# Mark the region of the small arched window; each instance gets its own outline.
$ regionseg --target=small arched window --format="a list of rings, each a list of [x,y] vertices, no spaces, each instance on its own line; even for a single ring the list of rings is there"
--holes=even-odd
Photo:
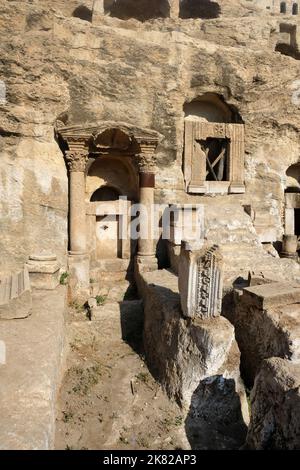
[[[298,15],[298,4],[296,3],[294,3],[292,7],[292,14],[294,15]]]
[[[282,14],[286,14],[286,2],[281,2],[280,5],[280,13]]]

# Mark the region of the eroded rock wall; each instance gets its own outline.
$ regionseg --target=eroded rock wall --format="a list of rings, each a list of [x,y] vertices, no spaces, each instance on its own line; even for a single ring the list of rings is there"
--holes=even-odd
[[[249,418],[245,390],[239,374],[240,354],[234,335],[234,328],[224,317],[218,317],[210,320],[184,319],[181,311],[177,277],[169,271],[163,270],[142,274],[139,281],[144,301],[144,346],[147,363],[152,374],[162,385],[170,397],[178,401],[186,413],[185,427],[188,439],[193,449],[208,449],[239,448],[244,442]]]
[[[300,446],[300,369],[299,364],[294,364],[286,360],[279,358],[273,358],[264,361],[257,377],[255,383],[251,396],[252,409],[251,418],[247,440],[247,447],[252,449],[267,450],[299,450]]]
[[[1,246],[2,262],[8,269],[21,265],[31,252],[51,248],[62,260],[67,250],[67,176],[62,154],[54,137],[54,124],[57,118],[68,124],[74,124],[107,120],[124,121],[157,130],[165,137],[158,150],[159,175],[157,179],[156,200],[160,202],[205,202],[216,209],[225,196],[205,197],[185,194],[182,167],[184,125],[184,104],[208,92],[218,93],[232,107],[238,111],[246,125],[246,194],[226,196],[228,203],[237,207],[241,204],[251,204],[261,221],[274,227],[279,239],[282,234],[282,217],[286,169],[299,159],[299,107],[293,96],[298,78],[298,61],[274,51],[274,38],[278,32],[280,18],[254,14],[229,18],[230,7],[218,18],[210,20],[153,20],[144,24],[132,19],[125,21],[105,16],[101,25],[97,26],[70,15],[79,2],[25,2],[4,0],[1,5],[1,48],[0,79],[5,83],[8,101],[0,106],[1,172],[0,198],[1,210]]]
[[[229,319],[235,328],[235,334],[241,353],[241,369],[243,377],[251,388],[264,359],[279,357],[295,362],[299,361],[300,357],[299,343],[300,329],[299,314],[300,310],[297,296],[300,292],[298,285],[291,285],[291,283],[279,282],[246,288],[241,296],[237,291],[231,298],[225,297],[223,304],[223,315]]]

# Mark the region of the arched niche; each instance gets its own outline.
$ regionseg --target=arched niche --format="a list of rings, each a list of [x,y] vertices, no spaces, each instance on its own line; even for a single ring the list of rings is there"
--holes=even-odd
[[[72,16],[78,18],[85,21],[92,22],[92,10],[91,10],[87,7],[84,5],[80,5],[74,10]]]
[[[142,22],[152,19],[157,18],[165,18],[169,16],[170,12],[169,0],[104,0],[104,10],[105,14],[109,14],[110,16],[125,20],[132,18]]]
[[[234,109],[227,105],[223,99],[219,95],[212,93],[205,93],[205,94],[189,102],[185,103],[184,107],[184,111],[185,119],[194,120],[198,120],[204,122],[227,123],[233,122],[242,123],[242,120],[240,116]]]
[[[297,163],[292,165],[287,169],[286,174],[286,191],[287,193],[291,192],[296,193],[300,193],[300,163]]]
[[[130,200],[134,201],[138,199],[138,178],[134,167],[130,159],[123,156],[115,155],[109,155],[97,157],[91,166],[86,177],[86,192],[88,201],[90,201],[94,193],[100,188],[113,188],[121,196],[125,196]]]
[[[133,152],[133,153],[137,150],[136,145],[135,139],[127,133],[122,130],[118,128],[108,128],[101,133],[96,137],[94,141],[94,145],[99,149],[103,150],[107,149],[110,151],[115,151],[115,150],[127,152]]]
[[[180,5],[180,18],[184,19],[193,18],[210,19],[219,17],[221,13],[221,8],[218,2],[209,0],[203,0],[199,1],[191,0],[181,0]]]

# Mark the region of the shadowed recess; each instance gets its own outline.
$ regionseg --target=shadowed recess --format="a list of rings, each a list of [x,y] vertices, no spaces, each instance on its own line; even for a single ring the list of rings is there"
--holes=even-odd
[[[157,18],[165,18],[169,16],[169,12],[170,8],[167,0],[106,0],[104,3],[104,7],[105,13],[109,15],[123,20],[127,20],[133,18],[142,22],[152,19]]]
[[[207,19],[218,18],[221,13],[221,9],[220,5],[216,2],[208,0],[182,0],[180,4],[180,18],[184,19],[191,18],[196,18]]]
[[[83,5],[79,5],[74,11],[72,15],[73,17],[80,18],[80,19],[85,21],[92,22],[92,12],[90,9]]]

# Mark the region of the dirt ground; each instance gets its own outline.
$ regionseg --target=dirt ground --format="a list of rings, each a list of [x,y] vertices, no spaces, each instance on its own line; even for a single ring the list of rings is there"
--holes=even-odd
[[[184,426],[184,417],[181,410],[175,403],[171,403],[150,374],[144,361],[141,346],[141,305],[140,301],[112,302],[108,300],[98,311],[91,322],[77,304],[70,308],[68,323],[68,340],[70,350],[67,361],[67,371],[64,377],[57,406],[56,449],[101,449],[105,450],[118,449],[122,450],[155,449],[186,449],[190,448],[186,438]]]

